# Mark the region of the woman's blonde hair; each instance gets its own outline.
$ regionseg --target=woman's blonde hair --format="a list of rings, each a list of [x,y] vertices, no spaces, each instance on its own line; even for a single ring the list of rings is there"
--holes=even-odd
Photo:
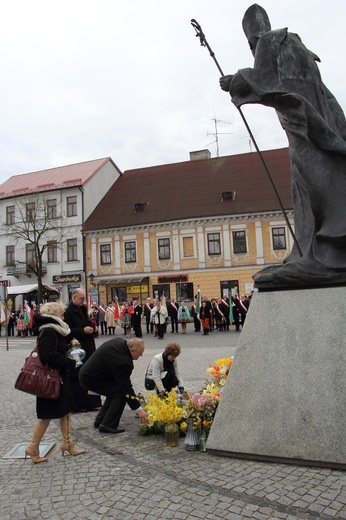
[[[66,306],[63,302],[50,302],[43,304],[40,308],[40,314],[45,314],[47,315],[60,317],[65,312]]]

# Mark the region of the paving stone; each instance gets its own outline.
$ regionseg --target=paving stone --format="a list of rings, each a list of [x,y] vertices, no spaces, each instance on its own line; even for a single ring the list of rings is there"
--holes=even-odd
[[[46,464],[32,464],[30,460],[0,459],[0,520],[76,520],[82,518],[88,520],[158,520],[163,519],[188,520],[236,520],[246,518],[289,520],[295,518],[318,519],[346,519],[346,472],[329,469],[257,462],[186,451],[182,442],[174,449],[165,447],[163,436],[142,437],[138,435],[138,422],[130,410],[125,410],[123,418],[126,433],[120,438],[102,436],[92,427],[96,413],[74,414],[72,420],[73,435],[79,446],[87,448],[87,453],[79,457],[62,457],[59,450],[60,436],[57,422],[53,422],[47,431],[47,440],[53,440],[57,443]],[[0,453],[5,454],[15,443],[29,440],[35,420],[35,399],[13,389],[13,382],[34,342],[29,340],[24,348],[7,351],[0,349],[0,390],[2,397],[2,420],[0,424]],[[179,339],[182,349],[180,368],[186,387],[195,391],[202,387],[207,377],[206,369],[215,359],[234,354],[238,335],[232,333],[208,338],[209,343],[201,345],[197,334],[189,333]],[[150,358],[161,350],[153,340],[149,338],[143,358],[135,362],[133,377],[135,388],[143,391],[143,375]]]

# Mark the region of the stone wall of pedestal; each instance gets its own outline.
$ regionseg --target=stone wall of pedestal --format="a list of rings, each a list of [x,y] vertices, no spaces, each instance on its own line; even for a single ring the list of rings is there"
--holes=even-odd
[[[346,469],[346,287],[325,288],[255,293],[243,330],[240,336],[239,343],[207,443],[207,450],[218,454],[265,460],[274,460]]]

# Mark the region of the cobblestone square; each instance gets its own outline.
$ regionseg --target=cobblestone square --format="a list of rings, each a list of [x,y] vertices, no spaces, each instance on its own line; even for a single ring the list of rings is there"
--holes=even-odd
[[[0,520],[77,519],[99,520],[108,519],[136,520],[183,519],[287,519],[299,518],[328,520],[346,519],[346,473],[330,469],[258,462],[217,456],[206,453],[185,451],[182,439],[178,447],[167,447],[162,436],[138,436],[139,424],[132,411],[125,409],[122,422],[127,430],[121,435],[101,435],[92,425],[96,412],[72,415],[73,436],[77,445],[86,449],[87,453],[78,457],[62,456],[59,449],[60,437],[57,421],[52,422],[43,440],[57,442],[50,454],[48,463],[34,465],[30,460],[1,458],[0,480]],[[240,334],[234,331],[214,332],[206,337],[194,332],[191,323],[186,335],[166,333],[164,340],[160,342],[150,334],[143,337],[147,347],[143,357],[136,361],[132,379],[136,390],[144,393],[144,374],[151,357],[160,352],[169,341],[177,341],[183,349],[177,363],[188,391],[198,391],[207,379],[207,367],[219,358],[234,355]],[[27,355],[34,346],[35,338],[9,338],[7,351],[6,338],[0,337],[1,436],[0,443],[2,458],[16,443],[29,441],[35,420],[35,398],[14,389],[14,381]],[[98,346],[111,336],[100,336],[96,341]],[[122,329],[116,329],[116,335],[122,335]]]

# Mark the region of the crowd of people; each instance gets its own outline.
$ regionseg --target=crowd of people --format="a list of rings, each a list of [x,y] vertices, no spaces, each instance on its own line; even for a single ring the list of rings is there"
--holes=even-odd
[[[124,302],[120,305],[116,299],[106,305],[93,303],[92,315],[97,325],[100,334],[115,334],[116,327],[122,327],[127,338],[133,333],[138,338],[143,337],[142,322],[147,334],[152,334],[159,339],[163,339],[166,332],[187,334],[187,323],[193,323],[194,332],[201,332],[206,335],[215,330],[222,331],[230,331],[233,324],[236,331],[240,331],[244,324],[253,293],[249,295],[243,295],[233,294],[230,299],[225,293],[222,298],[209,298],[202,296],[199,313],[197,307],[197,295],[194,302],[190,307],[183,301],[178,304],[174,298],[167,300],[163,298],[158,300],[147,298],[143,306],[138,301]]]
[[[24,305],[18,305],[17,309],[13,308],[12,302],[10,302],[7,307],[7,312],[3,305],[0,312],[1,316],[0,336],[4,333],[10,337],[12,336],[25,337],[34,335],[33,328],[33,317],[38,311],[38,306],[34,303],[30,306],[28,302],[24,302]]]
[[[100,335],[114,335],[117,327],[123,328],[125,337],[129,337],[133,334],[140,339],[143,335],[142,324],[148,334],[152,334],[159,339],[163,339],[166,332],[187,334],[187,323],[193,323],[194,332],[201,332],[206,335],[215,330],[228,332],[233,324],[237,332],[244,325],[252,294],[239,297],[236,293],[229,298],[225,293],[222,298],[210,298],[202,296],[198,313],[196,297],[190,308],[183,300],[179,305],[174,298],[167,300],[163,298],[156,300],[148,297],[143,305],[136,300],[128,302],[124,301],[120,304],[117,297],[106,305],[102,302],[98,303],[94,302],[88,310],[88,316],[84,316],[84,320],[88,319],[93,330],[89,332],[94,338]],[[33,318],[39,311],[38,306],[34,303],[30,306],[26,301],[23,306],[19,305],[15,311],[10,304],[7,309],[7,323],[1,315],[0,335],[5,332],[9,336],[25,337],[34,335],[33,328]],[[75,306],[86,309],[85,300],[81,301],[78,297],[72,296]],[[76,317],[76,313],[71,313],[70,318]]]

